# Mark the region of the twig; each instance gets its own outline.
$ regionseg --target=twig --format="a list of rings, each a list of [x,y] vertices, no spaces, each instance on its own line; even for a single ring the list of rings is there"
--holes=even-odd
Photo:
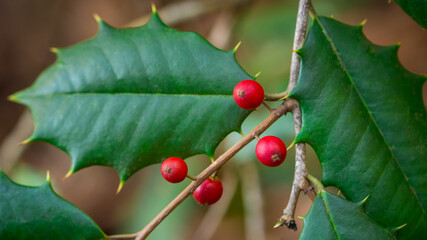
[[[293,47],[293,50],[299,50],[303,45],[305,40],[307,23],[308,15],[311,4],[311,0],[300,0],[299,2],[298,13],[295,32]],[[287,92],[290,93],[297,83],[299,75],[300,65],[300,60],[298,55],[294,52],[292,52],[292,58],[290,72],[290,77]]]
[[[296,101],[291,99],[287,99],[280,105],[271,112],[269,116],[265,119],[258,125],[249,133],[219,157],[208,167],[203,171],[196,177],[197,180],[192,182],[172,201],[168,205],[146,226],[139,232],[137,234],[136,239],[139,240],[145,239],[161,222],[164,219],[180,204],[206,179],[217,170],[222,167],[225,163],[245,146],[253,140],[255,136],[261,134],[277,120],[281,116],[290,111],[294,108]]]
[[[300,63],[299,58],[295,51],[301,48],[305,40],[306,32],[307,20],[309,12],[312,14],[317,15],[313,7],[312,8],[311,0],[300,0],[299,3],[298,13],[294,39],[291,66],[290,78],[288,86],[286,90],[280,93],[270,94],[265,94],[264,100],[269,101],[276,101],[281,99],[287,96],[292,90],[296,85],[298,79],[299,73],[299,69]]]
[[[203,218],[192,238],[192,239],[197,240],[211,240],[214,234],[230,205],[237,188],[237,179],[233,169],[228,168],[230,167],[225,167],[222,172],[223,174],[222,180],[224,184],[224,191],[223,196],[218,204],[211,206]]]
[[[240,176],[241,176],[242,190],[243,199],[245,210],[245,226],[246,240],[266,240],[266,234],[264,229],[265,225],[264,217],[263,212],[263,201],[260,183],[259,175],[254,161],[250,161],[250,162],[243,164]]]
[[[286,225],[289,229],[297,230],[297,228],[294,219],[294,214],[300,191],[303,190],[313,196],[311,192],[312,191],[306,179],[307,172],[306,167],[306,160],[305,143],[296,143],[295,174],[289,201],[283,213],[275,227]],[[307,20],[311,4],[311,0],[300,0],[299,3],[298,13],[295,32],[293,47],[294,50],[298,50],[302,47],[305,40],[306,32]],[[296,86],[298,79],[300,67],[300,60],[297,54],[293,51],[290,73],[290,78],[287,90],[287,92],[291,92],[294,87]],[[298,135],[301,129],[302,120],[301,117],[301,112],[299,104],[297,102],[297,107],[293,109],[292,113],[294,119],[295,135]]]
[[[134,239],[136,235],[137,234],[121,234],[119,235],[113,235],[107,236],[107,239],[111,239],[126,240]]]

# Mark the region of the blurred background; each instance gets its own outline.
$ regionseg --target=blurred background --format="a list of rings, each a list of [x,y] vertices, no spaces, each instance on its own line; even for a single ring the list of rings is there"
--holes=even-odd
[[[16,145],[31,135],[33,124],[23,106],[7,101],[9,95],[31,85],[43,69],[55,62],[55,55],[48,50],[52,47],[66,47],[92,37],[97,33],[97,25],[93,17],[94,12],[114,27],[139,26],[146,22],[151,11],[151,2],[155,3],[163,20],[168,24],[180,30],[198,32],[219,48],[230,50],[240,41],[243,41],[237,53],[237,60],[250,75],[262,72],[258,80],[268,93],[280,92],[286,89],[289,73],[293,37],[297,8],[297,0],[153,0],[37,0],[1,0],[0,6],[0,166],[15,182],[35,186],[45,182],[46,171],[50,170],[53,187],[60,195],[77,206],[95,220],[107,234],[133,233],[139,231],[188,184],[189,179],[179,184],[170,184],[162,179],[159,164],[142,169],[127,182],[119,195],[115,195],[119,180],[117,173],[111,168],[95,166],[81,170],[64,180],[71,163],[70,158],[62,151],[46,143],[38,142],[20,146]],[[293,177],[294,151],[290,150],[286,161],[282,166],[275,168],[264,167],[255,160],[254,143],[241,150],[223,169],[220,174],[225,190],[223,198],[216,204],[210,207],[202,207],[189,198],[182,204],[150,235],[149,239],[245,239],[252,240],[275,239],[297,239],[304,223],[297,218],[298,231],[294,232],[284,228],[272,229],[287,203]],[[355,25],[367,19],[364,31],[370,41],[380,45],[389,45],[401,42],[401,47],[398,53],[401,63],[410,71],[421,74],[427,74],[427,31],[418,25],[393,2],[386,0],[365,0],[353,1],[313,0],[313,4],[319,15],[331,16],[345,23]],[[289,114],[275,123],[264,135],[274,135],[282,138],[288,146],[294,139],[293,117]],[[260,107],[243,123],[243,132],[247,133],[269,114],[264,107]],[[207,157],[199,155],[186,160],[191,175],[196,175],[211,162]],[[308,168],[312,175],[321,178],[321,168],[312,149],[308,146]],[[301,193],[295,216],[305,216],[311,205],[311,200]],[[221,144],[216,151],[217,156],[242,137],[236,133],[231,133]],[[424,103],[427,94],[424,86]],[[270,103],[271,108],[278,104]]]

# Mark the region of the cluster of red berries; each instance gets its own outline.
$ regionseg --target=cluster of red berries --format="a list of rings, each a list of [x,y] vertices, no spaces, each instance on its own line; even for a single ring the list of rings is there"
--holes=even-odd
[[[280,138],[273,136],[266,136],[259,140],[256,146],[255,152],[259,161],[266,166],[273,167],[279,166],[285,159],[287,154],[287,150],[286,146]],[[233,94],[234,100],[241,108],[249,110],[254,109],[261,105],[264,99],[264,91],[261,85],[257,82],[253,80],[244,80],[235,86]],[[221,198],[223,191],[222,182],[217,177],[213,178],[207,178],[193,193],[194,200],[203,205],[209,205],[215,203]],[[168,182],[175,183],[183,181],[188,175],[188,167],[183,159],[175,157],[170,157],[163,162],[161,166],[161,174]]]
[[[193,193],[194,199],[199,203],[203,205],[209,205],[214,203],[218,201],[221,197],[223,192],[223,188],[222,183],[217,177],[206,179]],[[173,183],[177,183],[183,181],[188,175],[188,168],[184,160],[180,158],[174,157],[170,157],[163,162],[161,166],[161,173],[164,178],[169,182]]]
[[[258,159],[261,163],[267,166],[271,167],[275,167],[280,165],[284,161],[287,154],[287,150],[286,146],[281,139],[274,136],[266,136],[259,140],[259,142],[257,143],[255,152]],[[233,93],[234,100],[241,108],[249,110],[254,109],[261,105],[264,100],[264,91],[261,85],[257,82],[253,80],[243,80],[235,86]]]

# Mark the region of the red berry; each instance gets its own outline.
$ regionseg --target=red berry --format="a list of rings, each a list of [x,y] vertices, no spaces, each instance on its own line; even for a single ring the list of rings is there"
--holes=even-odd
[[[161,173],[164,178],[169,182],[173,183],[177,183],[183,181],[186,177],[188,172],[188,168],[184,160],[181,159],[176,157],[170,157],[163,162],[161,166]]]
[[[214,179],[208,178],[193,192],[193,196],[195,200],[199,203],[203,205],[210,205],[216,202],[221,198],[223,191],[223,187],[221,181],[218,179]]]
[[[247,110],[254,109],[261,105],[264,99],[264,91],[261,85],[257,82],[253,80],[244,80],[237,84],[234,89],[233,94],[234,99],[237,104],[242,108]]]
[[[285,159],[287,154],[287,150],[286,146],[283,141],[279,138],[274,136],[265,136],[259,140],[256,146],[255,152],[258,159],[261,163],[267,166],[271,167],[275,167],[280,165]]]

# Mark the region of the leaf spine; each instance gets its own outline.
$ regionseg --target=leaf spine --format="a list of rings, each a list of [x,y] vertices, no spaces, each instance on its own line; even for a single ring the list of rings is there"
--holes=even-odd
[[[407,223],[404,224],[400,226],[396,227],[390,231],[397,231],[405,227],[406,225],[407,227]]]
[[[59,48],[52,47],[48,50],[51,52],[57,54],[59,50],[57,49]]]
[[[30,138],[27,139],[17,144],[19,145],[17,146],[21,146],[26,144],[32,141],[32,139]]]
[[[234,53],[237,51],[240,46],[242,42],[240,40],[237,45],[234,47],[233,52]]]
[[[157,10],[154,2],[151,3],[152,13],[155,14],[157,13]]]
[[[252,77],[255,79],[259,78],[258,77],[261,73],[262,72],[259,72]]]
[[[369,195],[367,196],[362,200],[359,202],[358,203],[359,206],[363,206],[363,205],[367,200],[369,197]]]
[[[118,195],[123,187],[125,182],[124,180],[121,180],[117,190],[116,193],[116,195]]]
[[[303,58],[302,60],[303,57],[303,47],[297,50],[291,50],[291,52],[296,53],[301,59],[302,62]]]
[[[244,137],[246,136],[244,135],[242,129],[240,128],[237,132]]]
[[[10,101],[16,102],[17,100],[15,96],[16,95],[9,95],[7,99]]]
[[[277,100],[279,101],[283,100],[289,97],[289,95],[287,95],[283,97]]]
[[[67,171],[67,174],[63,177],[63,181],[64,180],[71,176],[74,172],[71,170],[70,169],[68,173]]]
[[[278,221],[274,226],[273,228],[276,228],[282,226],[282,222],[280,221]]]
[[[46,176],[46,183],[50,183],[50,171],[47,171]]]
[[[102,20],[99,15],[95,13],[93,16],[96,22],[98,22],[99,24],[103,21]]]

